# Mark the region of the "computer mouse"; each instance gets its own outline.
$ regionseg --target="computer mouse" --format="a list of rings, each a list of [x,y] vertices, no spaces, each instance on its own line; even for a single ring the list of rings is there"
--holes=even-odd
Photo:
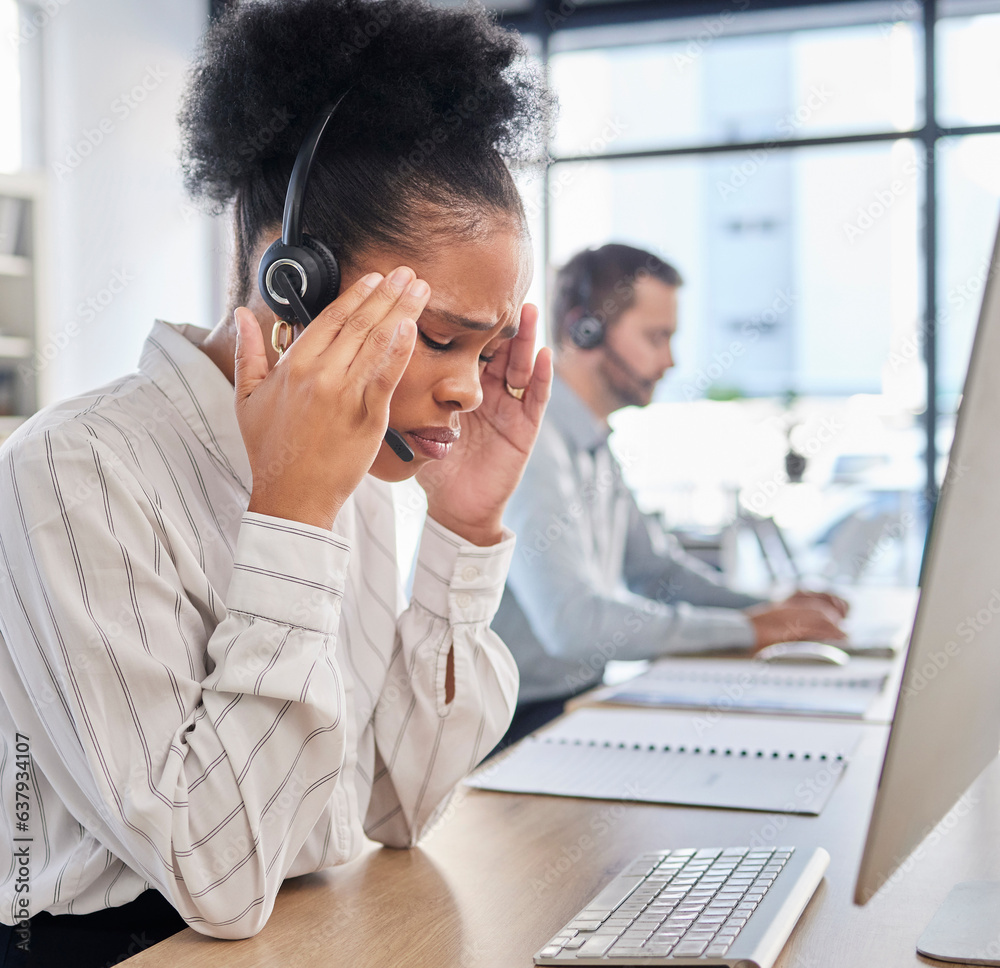
[[[842,649],[825,643],[812,641],[777,642],[758,651],[756,657],[766,662],[785,663],[819,663],[843,665],[849,661],[849,654]]]

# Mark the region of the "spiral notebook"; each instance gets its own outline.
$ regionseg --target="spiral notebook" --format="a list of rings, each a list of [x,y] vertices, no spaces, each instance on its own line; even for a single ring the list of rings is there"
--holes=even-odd
[[[725,710],[781,714],[862,718],[885,688],[890,662],[870,660],[865,663],[865,673],[859,673],[856,662],[844,667],[771,665],[748,659],[705,659],[672,657],[658,660],[644,673],[622,684],[599,690],[589,700],[622,705]]]
[[[848,723],[799,721],[792,726],[788,720],[708,713],[700,716],[666,710],[643,710],[582,708],[568,714],[547,729],[526,738],[503,757],[488,761],[465,781],[473,787],[495,791],[819,815],[860,740],[863,727]]]

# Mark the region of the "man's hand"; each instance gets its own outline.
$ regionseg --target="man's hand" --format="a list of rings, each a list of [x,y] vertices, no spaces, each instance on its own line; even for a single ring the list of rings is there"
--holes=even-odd
[[[847,601],[840,597],[827,592],[818,592],[802,590],[797,590],[782,603],[791,606],[808,606],[832,609],[843,619],[849,612],[849,605]]]
[[[838,626],[839,614],[831,607],[813,601],[806,605],[789,604],[790,598],[787,602],[756,606],[745,612],[754,627],[756,641],[754,651],[779,642],[808,640],[830,642],[845,639],[845,634]]]

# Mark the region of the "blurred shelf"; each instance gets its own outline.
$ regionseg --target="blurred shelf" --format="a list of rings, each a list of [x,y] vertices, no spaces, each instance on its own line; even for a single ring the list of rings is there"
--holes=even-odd
[[[32,350],[32,341],[26,337],[7,336],[0,334],[0,359],[22,359],[30,357]]]
[[[31,270],[31,261],[28,257],[21,256],[0,254],[0,276],[13,276],[24,277],[29,275]]]
[[[24,422],[27,418],[23,416],[0,416],[0,446],[9,437],[20,424]]]

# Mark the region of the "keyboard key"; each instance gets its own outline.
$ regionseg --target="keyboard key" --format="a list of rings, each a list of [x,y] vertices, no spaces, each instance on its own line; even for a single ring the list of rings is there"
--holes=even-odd
[[[609,954],[615,956],[624,956],[631,957],[635,956],[642,951],[643,946],[640,944],[620,941],[610,949]]]
[[[568,940],[563,943],[563,948],[569,950],[574,950],[582,946],[585,942],[585,938],[579,936]]]
[[[705,957],[721,957],[725,955],[731,945],[728,943],[715,943],[708,946],[705,951]]]
[[[590,920],[574,920],[566,927],[580,931],[594,931],[601,926],[602,921],[598,920],[594,921]]]
[[[543,957],[553,957],[559,954],[561,947],[559,946],[547,946],[541,950],[540,955]]]
[[[617,939],[613,936],[596,936],[588,939],[575,953],[577,957],[599,957],[604,955],[612,946]]]
[[[672,944],[648,944],[637,952],[638,957],[645,958],[665,957],[669,955],[674,945]]]
[[[691,941],[683,940],[677,944],[671,953],[673,957],[693,957],[700,956],[707,946],[707,941]]]
[[[600,910],[609,913],[613,911],[623,903],[643,881],[641,877],[619,877],[614,880],[593,899],[587,906],[587,910]]]

